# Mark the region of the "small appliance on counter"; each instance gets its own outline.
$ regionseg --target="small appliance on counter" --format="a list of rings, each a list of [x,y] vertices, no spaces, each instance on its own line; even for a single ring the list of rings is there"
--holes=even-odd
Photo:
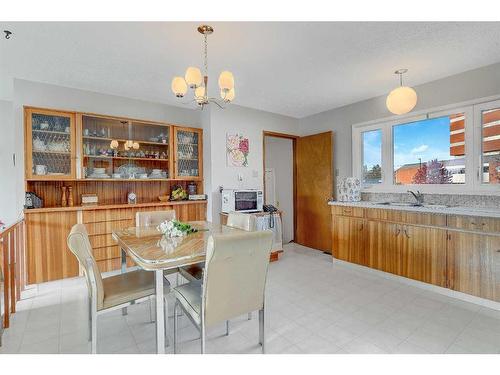
[[[222,189],[221,196],[221,211],[224,213],[235,212],[259,212],[263,211],[263,190],[249,189],[244,190],[236,189]]]

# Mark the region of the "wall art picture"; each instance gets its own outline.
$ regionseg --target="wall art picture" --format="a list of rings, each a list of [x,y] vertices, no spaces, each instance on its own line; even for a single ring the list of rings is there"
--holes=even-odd
[[[249,144],[249,140],[240,133],[227,133],[226,138],[226,155],[227,165],[234,167],[248,167]]]

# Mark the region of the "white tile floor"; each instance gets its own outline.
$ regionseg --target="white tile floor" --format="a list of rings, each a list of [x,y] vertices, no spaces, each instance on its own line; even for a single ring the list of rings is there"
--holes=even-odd
[[[267,353],[500,353],[500,312],[413,287],[341,264],[332,264],[331,257],[320,252],[290,244],[279,261],[270,265],[267,288]],[[4,345],[0,349],[0,353],[88,353],[87,328],[87,293],[84,279],[77,278],[38,285],[36,296],[22,300],[18,305],[18,312],[13,316],[12,325],[4,334]],[[149,323],[149,310],[146,302],[129,308],[129,315],[122,316],[120,310],[104,315],[98,321],[98,353],[151,353],[155,352],[154,323]],[[245,316],[231,321],[231,334],[225,337],[223,324],[208,331],[207,353],[260,353],[258,342],[258,320],[255,315],[250,322]],[[180,341],[179,348],[181,353],[199,353],[198,334],[186,317],[180,317]]]

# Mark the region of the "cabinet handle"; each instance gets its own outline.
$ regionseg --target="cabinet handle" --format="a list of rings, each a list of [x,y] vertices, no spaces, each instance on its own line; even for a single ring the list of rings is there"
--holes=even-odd
[[[363,222],[360,226],[360,229],[358,230],[362,231],[364,229],[364,225]]]
[[[400,234],[401,230],[398,225],[397,227],[396,225],[396,231],[395,235],[398,236]]]
[[[408,239],[409,237],[410,239],[410,234],[409,236],[407,228],[404,229],[404,233]]]

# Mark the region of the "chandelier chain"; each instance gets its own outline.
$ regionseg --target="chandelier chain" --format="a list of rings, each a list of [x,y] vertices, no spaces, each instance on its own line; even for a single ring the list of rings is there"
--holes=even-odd
[[[208,76],[208,47],[207,38],[207,34],[204,34],[204,65],[205,75]]]

